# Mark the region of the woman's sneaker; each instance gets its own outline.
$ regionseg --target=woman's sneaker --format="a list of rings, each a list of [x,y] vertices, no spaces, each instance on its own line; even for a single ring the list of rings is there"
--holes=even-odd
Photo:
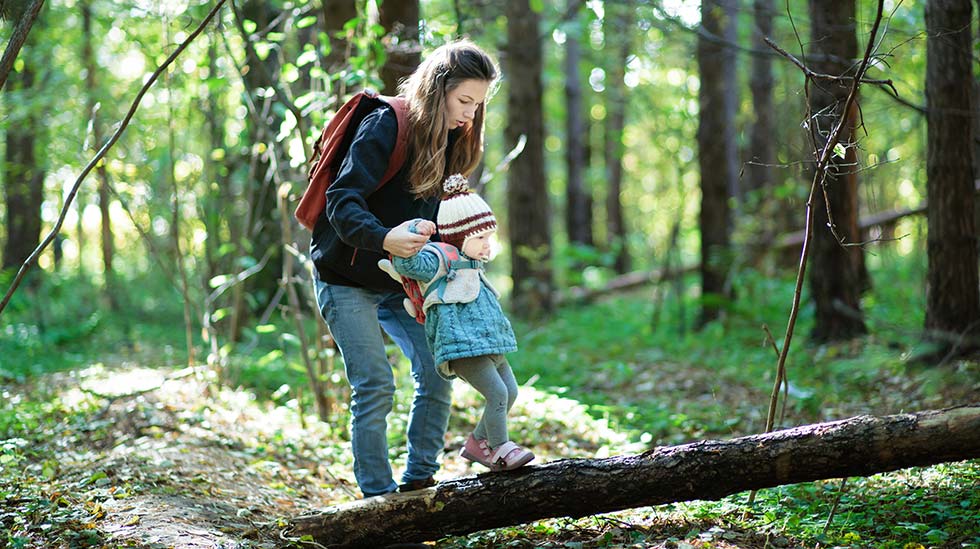
[[[423,489],[434,486],[437,484],[433,476],[427,477],[429,478],[408,481],[399,486],[399,492],[404,493]]]

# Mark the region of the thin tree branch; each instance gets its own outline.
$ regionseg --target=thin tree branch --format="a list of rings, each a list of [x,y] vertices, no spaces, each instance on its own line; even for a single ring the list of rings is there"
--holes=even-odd
[[[815,72],[794,56],[780,47],[768,37],[764,37],[763,41],[781,55],[786,58],[799,68],[805,75],[808,79],[815,80],[847,81],[851,81],[857,78],[856,76],[838,75],[833,75]],[[894,97],[898,98],[898,93],[891,79],[868,79],[861,77],[861,83],[886,86],[892,90]],[[865,58],[864,63],[866,64],[868,58]]]
[[[15,61],[33,25],[36,20],[45,0],[33,0],[21,17],[6,47],[0,63],[0,89],[3,88]]]
[[[841,132],[848,119],[846,115],[854,101],[869,61],[883,13],[883,0],[878,0],[877,14],[870,35],[865,55],[852,81],[852,85],[842,110],[842,114],[830,135],[819,157],[806,206],[806,220],[803,244],[791,311],[777,366],[777,371],[784,369],[791,343],[799,308],[813,229],[813,200],[818,187],[823,188],[823,180],[826,176],[826,169]],[[774,421],[775,407],[771,406],[767,417],[766,432],[770,431]]]
[[[68,195],[55,225],[46,237],[23,263],[6,294],[0,304],[0,314],[2,314],[14,293],[21,283],[29,270],[36,262],[42,252],[55,238],[60,231],[66,217],[68,209],[85,178],[99,162],[117,142],[135,114],[145,94],[159,77],[204,29],[216,15],[226,0],[219,0],[202,22],[172,54],[159,66],[141,88],[120,125],[110,138],[84,168],[74,183]]]
[[[806,206],[806,219],[800,260],[794,292],[793,300],[782,347],[777,362],[777,382],[780,381],[781,372],[785,372],[785,364],[791,344],[800,307],[803,286],[813,230],[813,203],[818,187],[823,190],[826,170],[844,125],[849,121],[848,113],[856,97],[874,47],[876,35],[883,15],[883,0],[878,0],[878,7],[875,21],[870,34],[865,54],[855,75],[851,80],[852,84],[839,118],[818,158]],[[774,425],[778,396],[778,382],[773,391],[767,416],[765,432],[770,432]],[[810,81],[812,72],[805,65],[801,67],[806,75],[806,82]],[[807,92],[807,114],[809,119],[809,85],[804,85]],[[754,489],[747,498],[750,503],[754,500],[756,493]],[[824,190],[823,193],[829,216],[830,205]],[[795,61],[787,52],[785,56],[795,63]],[[767,40],[769,46],[776,46]]]

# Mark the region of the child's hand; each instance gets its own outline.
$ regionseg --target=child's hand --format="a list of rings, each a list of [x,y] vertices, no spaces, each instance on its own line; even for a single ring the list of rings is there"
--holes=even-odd
[[[429,220],[420,219],[415,221],[413,228],[414,233],[426,236],[433,236],[436,232],[436,224]]]

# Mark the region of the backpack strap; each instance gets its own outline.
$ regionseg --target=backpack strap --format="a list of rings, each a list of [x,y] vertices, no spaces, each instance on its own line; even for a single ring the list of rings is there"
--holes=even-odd
[[[482,265],[481,261],[462,258],[457,248],[449,244],[441,242],[432,242],[426,246],[436,250],[440,258],[440,263],[445,266],[445,274],[429,282],[422,297],[423,299],[429,295],[434,291],[438,291],[439,299],[443,298],[444,293],[447,282],[455,278],[455,271],[461,269],[480,269]]]
[[[399,96],[379,96],[377,98],[389,104],[393,109],[395,113],[397,121],[397,134],[394,148],[386,171],[379,182],[378,186],[375,191],[392,179],[402,167],[406,159],[408,149],[409,127],[409,113],[408,102],[406,98]]]
[[[387,169],[379,181],[375,191],[393,178],[403,165],[407,157],[409,130],[408,101],[402,97],[381,96],[372,90],[364,90],[357,93],[341,107],[322,131],[313,148],[313,152],[309,162],[308,185],[294,213],[295,217],[303,226],[312,231],[318,219],[326,207],[326,192],[335,174],[331,173],[339,155],[346,154],[357,126],[365,114],[365,110],[372,103],[387,103],[394,109],[397,122],[397,135]]]

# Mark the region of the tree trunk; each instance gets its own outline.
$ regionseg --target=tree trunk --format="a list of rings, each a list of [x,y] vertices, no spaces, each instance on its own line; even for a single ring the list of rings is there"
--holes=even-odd
[[[380,23],[387,33],[385,44],[387,58],[380,71],[384,86],[382,93],[389,95],[396,95],[399,82],[412,73],[421,61],[421,47],[419,41],[419,15],[420,9],[418,0],[387,0],[381,4],[379,11]]]
[[[36,151],[38,146],[36,137],[41,134],[41,125],[35,109],[20,109],[21,115],[11,111],[6,115],[5,153],[3,168],[4,196],[6,211],[6,234],[0,270],[17,269],[28,259],[40,243],[41,223],[41,211],[45,170]],[[21,71],[12,73],[8,78],[4,100],[10,104],[16,104],[32,97],[35,92],[35,61],[28,46]],[[28,44],[35,42],[28,36]]]
[[[505,130],[506,150],[513,150],[522,134],[527,140],[524,150],[513,162],[508,173],[508,211],[513,287],[512,293],[513,309],[529,317],[541,316],[551,310],[552,280],[551,258],[552,254],[548,189],[544,163],[543,91],[541,78],[542,62],[539,22],[540,16],[530,8],[528,0],[508,0],[506,10],[508,25],[508,45],[505,56],[506,72],[508,79],[508,123]]]
[[[859,301],[862,289],[863,251],[857,246],[844,247],[837,239],[835,232],[849,245],[859,241],[857,201],[857,162],[854,129],[858,123],[858,109],[856,103],[849,113],[840,112],[852,85],[850,81],[820,81],[811,86],[810,119],[808,123],[815,150],[821,150],[833,126],[842,115],[848,118],[840,134],[840,144],[846,148],[844,159],[835,154],[826,169],[827,176],[814,206],[812,243],[809,282],[816,310],[816,317],[811,337],[818,342],[845,340],[867,333]],[[810,9],[812,24],[811,55],[816,61],[812,68],[818,72],[837,75],[853,74],[852,60],[857,56],[854,0],[831,2],[811,0]],[[834,233],[829,227],[828,208],[833,216]],[[825,194],[829,204],[820,198]]]
[[[862,476],[916,466],[923,466],[980,457],[980,406],[968,406],[951,409],[881,417],[865,416],[722,441],[703,441],[679,446],[658,448],[637,456],[621,456],[602,459],[567,459],[505,473],[491,473],[443,482],[435,487],[413,493],[377,497],[328,508],[322,513],[294,518],[289,536],[307,535],[330,547],[379,547],[398,542],[418,542],[554,517],[578,517],[638,507],[693,500],[715,500],[744,491],[831,478]]]
[[[625,273],[631,268],[627,234],[622,204],[624,136],[627,102],[627,95],[625,81],[626,67],[631,50],[631,43],[634,9],[632,0],[606,4],[603,33],[607,47],[614,51],[605,79],[606,114],[605,125],[605,145],[604,152],[607,188],[606,211],[607,234],[610,241],[615,247],[615,260],[614,267],[617,273]]]
[[[730,261],[730,236],[732,229],[732,216],[729,205],[732,190],[737,186],[737,155],[734,120],[737,106],[734,51],[720,40],[735,43],[735,7],[732,0],[706,0],[700,5],[703,31],[715,37],[714,41],[699,33],[697,55],[701,81],[699,92],[699,125],[697,134],[699,162],[701,177],[701,207],[700,212],[702,301],[699,322],[701,326],[721,316],[721,301],[730,297],[730,291],[726,283]]]
[[[242,328],[253,313],[262,310],[268,305],[281,276],[282,241],[276,198],[277,181],[274,166],[288,166],[288,160],[273,161],[272,156],[282,150],[274,141],[282,121],[282,109],[276,108],[266,91],[273,88],[280,71],[278,56],[270,55],[263,60],[258,57],[254,47],[248,45],[246,59],[248,68],[242,76],[245,89],[257,111],[255,116],[247,118],[247,133],[251,147],[249,152],[251,156],[246,163],[250,168],[243,199],[249,208],[248,214],[242,217],[243,241],[238,243],[242,248],[244,257],[258,263],[267,253],[271,254],[267,268],[235,287],[229,340],[240,341]],[[269,3],[256,0],[248,0],[241,5],[242,17],[255,22],[258,29],[275,32],[277,28],[270,28],[273,22],[280,21],[281,11]],[[251,294],[251,300],[244,299],[247,293]],[[247,301],[254,303],[251,309]]]
[[[930,0],[926,4],[927,48],[926,91],[928,112],[927,175],[928,256],[926,328],[932,337],[946,346],[954,346],[965,337],[980,336],[980,300],[978,274],[977,235],[974,216],[973,141],[971,114],[972,71],[971,48],[971,4],[969,0]],[[972,346],[980,345],[975,339]]]
[[[581,52],[580,37],[582,33],[581,17],[577,16],[567,33],[564,62],[566,110],[566,127],[565,160],[567,175],[566,200],[566,230],[569,242],[590,246],[594,244],[592,228],[592,198],[586,184],[586,176],[588,161],[587,151],[588,127],[586,123],[586,109],[583,97],[581,66]]]
[[[102,292],[102,300],[109,311],[117,311],[119,307],[119,292],[116,286],[113,264],[114,250],[114,235],[112,229],[110,213],[109,178],[104,161],[96,167],[98,185],[97,189],[101,222],[101,243],[104,285]],[[83,34],[82,57],[83,65],[86,69],[85,86],[87,101],[86,113],[89,118],[91,146],[91,150],[95,155],[105,140],[99,120],[99,94],[96,78],[98,68],[94,57],[91,2],[87,0],[81,4],[83,23]]]
[[[773,99],[773,89],[774,83],[771,57],[767,55],[754,55],[751,62],[751,75],[749,82],[752,98],[754,119],[750,132],[750,150],[748,155],[748,164],[745,170],[746,177],[742,190],[748,192],[769,189],[775,184],[772,165],[776,162],[773,116],[774,112]],[[773,0],[755,0],[753,7],[756,27],[752,40],[753,48],[765,51],[769,49],[763,39],[772,35]],[[768,234],[776,234],[776,227],[767,227]],[[764,198],[760,194],[759,201]]]
[[[344,31],[345,24],[358,16],[356,0],[322,0],[322,6],[323,28],[329,39],[330,50],[323,62],[325,72],[331,79],[327,89],[327,93],[334,96],[334,105],[336,109],[344,103],[344,95],[347,91],[341,82],[332,80],[346,65],[351,55],[350,49],[351,45],[350,35]]]
[[[5,19],[17,22],[12,34],[9,38],[0,61],[0,90],[4,87],[10,73],[22,47],[27,40],[32,26],[36,22],[43,7],[44,0],[32,0],[28,2],[0,2],[0,19]]]

